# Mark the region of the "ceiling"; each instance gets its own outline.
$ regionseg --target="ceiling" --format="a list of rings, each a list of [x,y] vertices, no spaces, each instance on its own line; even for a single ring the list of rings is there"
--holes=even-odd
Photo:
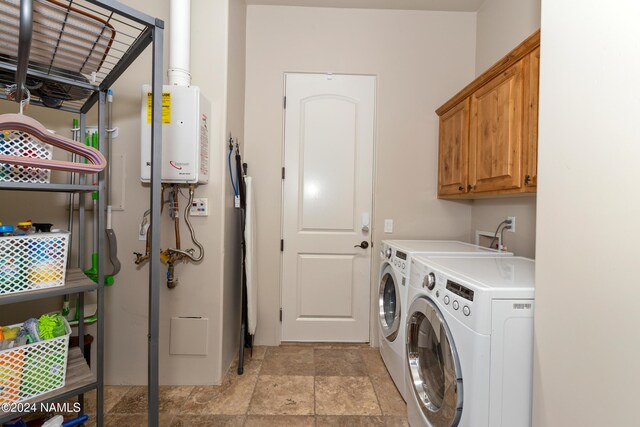
[[[347,8],[378,9],[421,10],[448,11],[465,11],[476,12],[486,0],[246,0],[247,4],[252,5],[272,5],[293,6],[316,7]]]

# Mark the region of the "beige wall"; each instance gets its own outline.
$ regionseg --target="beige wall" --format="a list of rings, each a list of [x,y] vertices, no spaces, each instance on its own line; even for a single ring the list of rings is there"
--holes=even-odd
[[[212,2],[192,2],[192,33],[191,60],[192,84],[201,87],[203,94],[212,102],[211,155],[212,174],[208,185],[201,186],[196,191],[197,197],[207,197],[211,202],[209,217],[192,219],[198,237],[206,249],[205,261],[199,265],[181,264],[175,269],[181,282],[176,289],[170,290],[161,284],[160,379],[161,384],[204,384],[219,383],[223,369],[221,362],[222,318],[221,300],[223,279],[222,268],[224,213],[222,209],[224,197],[223,152],[222,144],[226,115],[226,78],[227,2],[221,0]],[[120,277],[120,285],[109,290],[107,312],[111,316],[107,322],[107,383],[142,384],[146,383],[146,371],[140,368],[146,366],[147,294],[147,265],[139,271],[133,267],[131,260],[125,258],[126,262]],[[117,110],[123,122],[130,123],[132,143],[127,144],[124,140],[120,143],[130,157],[127,174],[135,181],[139,175],[137,133],[139,122],[138,117],[129,118],[139,103],[137,92],[140,84],[148,81],[150,62],[138,61],[128,75],[119,80],[120,87],[116,86],[116,94],[122,94],[121,107]],[[175,316],[200,316],[209,318],[208,356],[169,356],[169,319]],[[143,243],[136,240],[133,234],[142,212],[146,209],[148,193],[147,188],[138,184],[127,187],[127,199],[138,203],[114,219],[116,230],[130,229],[121,233],[126,241],[121,251],[124,255],[143,248]],[[168,0],[162,3],[138,0],[130,5],[165,19],[168,29],[164,37],[167,45],[171,25],[168,21]],[[162,248],[166,247],[173,239],[168,217],[164,215],[163,239]],[[165,54],[165,70],[169,58]],[[183,245],[188,245],[187,241],[183,237]],[[182,234],[187,237],[186,228]]]
[[[245,154],[255,180],[258,222],[258,267],[260,278],[257,343],[273,345],[279,343],[280,270],[281,202],[282,122],[283,76],[285,72],[326,72],[377,75],[377,111],[375,203],[373,229],[374,239],[372,281],[377,281],[377,254],[380,240],[386,238],[453,238],[469,240],[470,203],[436,200],[437,115],[433,111],[474,76],[475,13],[460,13],[308,8],[267,6],[249,6],[247,14],[247,61],[245,131]],[[382,234],[384,218],[395,219],[394,234]]]
[[[476,76],[482,73],[540,27],[540,0],[486,0],[480,8],[477,15],[476,50]],[[472,239],[475,239],[476,230],[494,232],[499,223],[509,216],[516,216],[516,232],[505,231],[504,236],[508,249],[518,255],[528,257],[534,257],[535,251],[536,196],[528,197],[475,200],[472,207],[471,228]]]
[[[171,291],[161,283],[160,359],[160,384],[218,384],[236,348],[234,340],[223,342],[223,336],[238,336],[232,330],[236,316],[237,297],[231,285],[236,279],[235,272],[223,277],[223,254],[237,252],[237,244],[225,241],[225,234],[237,227],[234,220],[225,221],[228,203],[228,183],[225,153],[224,136],[228,129],[240,133],[243,121],[241,103],[227,102],[227,94],[242,98],[242,78],[236,77],[242,61],[235,60],[227,71],[227,55],[243,57],[242,42],[237,42],[233,48],[227,48],[229,9],[227,0],[206,2],[192,1],[192,81],[212,103],[211,154],[211,170],[210,183],[196,189],[196,197],[208,197],[210,202],[210,217],[192,219],[198,238],[206,249],[205,259],[200,265],[180,264],[175,269],[181,284]],[[149,203],[149,188],[139,182],[139,140],[140,128],[139,117],[141,85],[151,81],[151,51],[150,47],[118,81],[114,88],[114,124],[120,129],[120,136],[114,143],[114,156],[125,155],[124,172],[126,176],[125,209],[114,213],[113,226],[117,233],[122,270],[117,277],[115,285],[106,290],[106,384],[145,384],[147,377],[147,337],[148,265],[138,268],[133,263],[133,251],[144,251],[144,243],[137,240],[138,224]],[[10,193],[1,194],[0,220],[26,218],[43,218],[43,212],[57,224],[66,224],[65,196]],[[170,356],[168,351],[169,337],[169,319],[174,316],[201,316],[209,319],[208,356]],[[167,66],[168,33],[171,29],[168,19],[169,1],[127,0],[128,5],[164,20],[168,27],[165,33],[165,71]],[[32,113],[48,126],[68,136],[72,115],[34,108]],[[164,214],[162,247],[166,248],[173,240],[169,217]],[[233,26],[242,25],[242,2],[233,1]],[[188,245],[188,232],[183,224],[182,237],[183,248]],[[241,28],[233,32],[233,40],[241,40]],[[49,304],[58,307],[59,300]],[[226,125],[227,109],[230,122]],[[3,107],[13,110],[13,105]]]
[[[476,75],[479,75],[540,27],[540,0],[486,0],[479,9],[477,13],[476,69]]]
[[[515,232],[507,231],[503,233],[504,243],[508,250],[519,256],[523,256],[531,258],[535,258],[535,242],[536,200],[535,196],[524,196],[499,199],[475,200],[472,206],[471,229],[471,242],[475,243],[476,231],[495,233],[497,227],[500,222],[508,217],[516,217]]]
[[[640,295],[637,248],[640,235],[640,198],[633,184],[640,157],[637,122],[640,111],[637,95],[640,91],[640,57],[635,53],[640,35],[637,19],[640,14],[640,2],[619,0],[614,9],[596,1],[545,0],[542,9],[542,35],[539,138],[539,180],[537,229],[536,304],[533,425],[539,427],[582,426],[629,426],[637,419],[637,386],[640,382],[640,370],[637,365],[640,358],[638,299]]]
[[[224,372],[238,351],[241,308],[240,303],[240,293],[241,247],[239,234],[240,230],[240,213],[234,206],[233,198],[234,196],[226,163],[227,158],[223,156],[224,165],[221,170],[225,173],[225,196],[223,201],[225,212],[225,244],[223,252],[224,262],[224,285],[222,302],[223,320],[221,355],[221,361]],[[229,134],[237,137],[242,147],[244,140],[245,63],[246,29],[246,5],[244,0],[229,0],[228,27],[228,41],[227,56],[228,60],[227,77],[227,109],[226,130],[223,135],[228,139]],[[227,143],[222,143],[222,150],[227,153]]]

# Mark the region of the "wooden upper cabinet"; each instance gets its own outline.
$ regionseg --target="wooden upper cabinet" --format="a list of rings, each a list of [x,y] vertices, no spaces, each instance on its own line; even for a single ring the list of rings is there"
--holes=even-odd
[[[540,48],[538,47],[524,60],[524,64],[527,70],[525,84],[525,99],[527,102],[525,106],[525,127],[526,131],[523,149],[524,151],[523,156],[525,160],[524,165],[523,182],[528,191],[534,191],[537,184],[537,163],[538,141],[538,111]]]
[[[466,99],[450,110],[440,118],[439,135],[438,190],[438,195],[452,195],[463,194],[467,192],[468,178],[468,172],[467,168],[468,160],[469,128],[469,99]]]
[[[521,186],[521,162],[523,119],[523,62],[519,62],[475,92],[471,97],[471,114],[469,156],[469,166],[470,190],[477,193],[482,192],[514,189]]]
[[[492,197],[520,193],[531,193],[536,191],[537,177],[537,148],[538,84],[540,48],[540,31],[531,36],[474,81],[468,85],[436,111],[440,118],[438,184],[438,196],[444,198],[467,198]]]

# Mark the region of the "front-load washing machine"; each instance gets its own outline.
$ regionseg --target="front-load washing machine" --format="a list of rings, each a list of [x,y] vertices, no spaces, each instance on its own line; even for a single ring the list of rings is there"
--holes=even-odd
[[[405,320],[407,307],[407,283],[410,272],[410,265],[412,257],[417,255],[478,256],[512,256],[507,252],[501,252],[463,242],[438,240],[390,240],[382,242],[381,257],[379,295],[379,328],[380,352],[388,370],[401,395],[406,400],[406,391],[404,370],[405,360]]]
[[[406,322],[406,347],[407,413],[411,427],[530,427],[531,421],[534,291],[534,260],[518,257],[481,258],[417,257],[412,260],[409,293],[410,306]]]

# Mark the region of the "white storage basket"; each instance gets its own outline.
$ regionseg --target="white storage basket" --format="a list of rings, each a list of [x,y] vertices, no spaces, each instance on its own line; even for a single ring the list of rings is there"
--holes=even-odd
[[[10,156],[30,157],[40,159],[52,160],[52,146],[42,142],[26,133],[21,131],[14,130],[0,132],[0,154]],[[35,183],[50,183],[51,170],[45,169],[7,164],[0,164],[0,182]]]
[[[12,293],[22,292],[65,285],[66,264],[69,248],[69,231],[56,232],[28,234],[23,236],[6,236],[0,237],[0,296]]]
[[[56,338],[0,351],[0,404],[7,403],[22,402],[63,387],[65,386],[69,341],[71,329],[68,323],[64,318],[66,334]],[[17,324],[10,327],[19,327],[23,324]]]

